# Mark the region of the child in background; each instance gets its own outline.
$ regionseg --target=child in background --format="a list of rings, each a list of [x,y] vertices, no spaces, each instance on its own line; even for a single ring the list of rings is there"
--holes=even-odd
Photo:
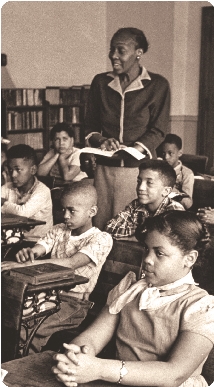
[[[45,156],[39,165],[38,170],[38,176],[46,176],[48,175],[54,178],[54,186],[61,185],[66,182],[73,181],[78,181],[82,179],[88,177],[86,173],[81,171],[80,166],[80,150],[74,147],[74,133],[71,127],[67,123],[63,122],[62,123],[58,123],[51,129],[50,136],[50,140],[52,141],[53,147]]]
[[[77,337],[69,344],[63,344],[66,349],[65,354],[55,354],[53,358],[59,362],[52,369],[58,380],[68,386],[74,386],[96,380],[102,380],[114,383],[136,386],[204,387],[209,386],[201,374],[203,365],[213,346],[214,338],[214,297],[209,295],[194,282],[191,270],[197,259],[198,253],[205,245],[208,240],[207,230],[194,213],[175,211],[171,211],[146,220],[144,229],[137,234],[140,241],[144,244],[146,253],[143,263],[142,279],[136,282],[136,275],[130,271],[121,282],[109,293],[107,304],[99,316],[91,326]],[[99,358],[96,356],[116,333],[116,347],[115,360]]]
[[[134,235],[137,227],[144,222],[147,217],[152,217],[169,210],[179,210],[184,211],[183,205],[169,198],[169,195],[175,183],[176,177],[175,172],[169,164],[161,160],[146,160],[139,167],[139,173],[136,190],[137,190],[138,199],[133,200],[127,207],[107,223],[105,230],[111,234],[116,239],[123,239],[136,240]]]
[[[33,340],[32,345],[38,352],[45,345],[51,335],[57,331],[77,327],[83,320],[86,316],[91,304],[89,300],[89,296],[96,284],[101,269],[112,247],[112,239],[110,235],[92,226],[92,219],[95,215],[97,211],[97,194],[95,188],[85,180],[73,183],[71,186],[66,187],[61,200],[64,211],[64,224],[57,224],[47,233],[45,237],[41,238],[33,248],[29,248],[23,249],[16,254],[16,258],[18,262],[3,262],[2,266],[4,270],[8,270],[14,267],[20,267],[20,264],[28,265],[31,260],[32,265],[49,262],[72,268],[75,274],[89,278],[89,282],[85,284],[79,285],[67,292],[63,292],[61,295],[62,302],[60,311],[54,314],[45,321],[38,330]],[[40,257],[43,256],[51,251],[51,259],[36,260]]]
[[[1,200],[2,204],[1,211],[4,214],[11,214],[18,215],[38,220],[46,221],[47,224],[36,226],[29,231],[24,232],[24,238],[36,241],[48,231],[53,226],[52,209],[52,204],[50,190],[36,178],[37,166],[37,159],[35,150],[29,146],[24,144],[20,144],[10,148],[7,152],[7,163],[11,181],[3,185],[1,191]]]
[[[8,169],[7,164],[7,146],[10,142],[10,141],[2,137],[1,138],[1,185],[7,184],[5,183],[8,181],[10,181]]]
[[[193,204],[192,200],[194,181],[194,175],[192,170],[183,165],[179,159],[182,154],[182,141],[180,137],[174,134],[167,134],[164,140],[160,146],[161,152],[161,157],[171,165],[174,169],[176,173],[176,183],[174,189],[173,187],[173,192],[182,193],[186,195],[181,201],[181,202],[185,209],[189,209]]]

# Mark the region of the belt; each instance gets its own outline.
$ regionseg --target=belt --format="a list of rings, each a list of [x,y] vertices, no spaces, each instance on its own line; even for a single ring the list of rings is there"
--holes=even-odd
[[[86,292],[86,293],[75,292],[71,291],[67,292],[64,291],[60,292],[60,299],[63,301],[67,301],[71,298],[77,298],[81,300],[89,300],[89,297],[90,293]]]

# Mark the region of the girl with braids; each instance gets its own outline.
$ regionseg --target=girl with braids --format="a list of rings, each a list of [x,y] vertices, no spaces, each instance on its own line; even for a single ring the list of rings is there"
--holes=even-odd
[[[134,386],[185,387],[206,387],[207,383],[201,374],[203,365],[212,348],[214,340],[214,297],[209,294],[195,283],[192,274],[192,268],[198,258],[198,253],[210,239],[205,227],[194,213],[178,211],[171,211],[146,220],[143,226],[137,230],[137,237],[144,244],[146,253],[142,264],[142,278],[137,282],[133,272],[129,272],[119,284],[109,293],[107,304],[96,321],[84,332],[69,344],[63,344],[66,349],[65,354],[58,354],[54,356],[58,362],[57,366],[53,367],[53,371],[66,386],[75,386],[79,383],[85,383],[96,379],[100,379],[114,383]],[[116,332],[116,360],[102,359],[96,356],[112,337]]]

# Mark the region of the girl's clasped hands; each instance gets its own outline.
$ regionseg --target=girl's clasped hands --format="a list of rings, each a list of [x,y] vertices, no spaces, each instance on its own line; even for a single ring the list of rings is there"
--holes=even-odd
[[[61,382],[63,382],[66,386],[71,387],[76,386],[80,383],[85,383],[94,380],[99,379],[99,376],[96,371],[100,369],[97,363],[101,360],[90,354],[89,348],[86,345],[81,347],[75,344],[68,344],[64,343],[63,345],[67,351],[63,354],[58,354],[54,355],[54,359],[58,361],[57,365],[52,368],[53,373],[56,374],[56,378]]]

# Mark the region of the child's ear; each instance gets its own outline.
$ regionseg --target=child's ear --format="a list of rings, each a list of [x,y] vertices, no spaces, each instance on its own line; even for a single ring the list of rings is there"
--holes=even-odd
[[[172,190],[172,187],[164,187],[164,189],[162,193],[162,196],[165,197],[169,195]]]
[[[94,217],[97,213],[98,209],[99,208],[95,205],[91,207],[90,212],[90,217]]]
[[[185,266],[189,268],[191,268],[193,266],[197,259],[198,255],[198,251],[194,250],[191,250],[190,252],[185,255]]]
[[[31,168],[31,174],[34,175],[37,173],[37,166],[36,165],[32,165]]]
[[[179,159],[181,157],[183,153],[182,150],[179,150],[178,155]]]

